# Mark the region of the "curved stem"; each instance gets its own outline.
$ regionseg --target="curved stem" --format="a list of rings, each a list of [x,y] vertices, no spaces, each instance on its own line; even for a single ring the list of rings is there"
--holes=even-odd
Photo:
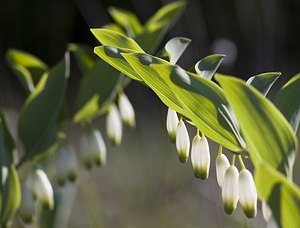
[[[238,157],[242,171],[243,170],[245,169],[245,166],[241,155],[238,155]]]
[[[222,153],[222,147],[223,149],[222,145],[219,145],[218,154],[219,155],[223,154]]]
[[[234,166],[235,164],[236,155],[234,154],[232,158],[232,162],[231,165]]]

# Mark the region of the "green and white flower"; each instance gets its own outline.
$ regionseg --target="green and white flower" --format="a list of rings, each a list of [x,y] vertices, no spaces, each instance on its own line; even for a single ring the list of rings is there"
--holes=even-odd
[[[180,119],[180,121],[178,123],[176,135],[176,146],[179,157],[180,162],[184,163],[187,162],[189,155],[190,145],[190,141],[188,132],[186,127],[182,119]]]
[[[272,212],[270,208],[266,202],[264,201],[262,201],[262,213],[264,218],[266,222],[270,221],[271,215],[272,217]]]
[[[122,92],[119,96],[118,103],[118,105],[120,112],[121,117],[123,121],[127,126],[131,127],[135,127],[135,114],[134,109],[131,103],[125,93]]]
[[[173,109],[169,108],[168,107],[167,118],[166,125],[169,137],[172,143],[175,143],[176,141],[176,135],[178,122],[179,122],[177,114]]]
[[[78,167],[78,161],[75,148],[74,147],[72,144],[68,144],[67,146],[68,154],[68,159],[67,163],[68,167],[67,177],[70,181],[74,182],[75,181],[77,177]]]
[[[83,163],[86,168],[91,169],[93,161],[93,155],[91,149],[90,151],[90,146],[89,137],[87,133],[85,132],[84,131],[80,138],[80,156]]]
[[[210,153],[208,141],[204,135],[201,138],[198,133],[194,138],[192,142],[191,155],[191,160],[195,176],[204,180],[208,178],[210,165]]]
[[[109,138],[114,145],[118,145],[121,143],[122,135],[122,121],[118,110],[116,106],[114,104],[110,106],[107,116],[106,121],[106,131]]]
[[[22,219],[25,223],[32,223],[35,219],[35,202],[30,191],[26,184],[22,183],[21,186],[21,202],[19,208],[19,213]]]
[[[216,160],[216,171],[217,181],[220,187],[222,188],[223,186],[224,177],[227,169],[230,167],[230,164],[227,158],[224,154],[220,153],[222,154],[218,154]]]
[[[90,148],[93,158],[97,165],[104,165],[106,162],[106,154],[107,152],[105,143],[101,133],[99,130],[93,129],[90,135],[89,140],[90,144]]]
[[[236,208],[239,197],[239,180],[238,182],[239,177],[239,173],[236,167],[232,165],[226,170],[226,172],[224,178],[223,186],[222,191],[222,196],[224,207],[224,209],[227,214],[231,214]]]

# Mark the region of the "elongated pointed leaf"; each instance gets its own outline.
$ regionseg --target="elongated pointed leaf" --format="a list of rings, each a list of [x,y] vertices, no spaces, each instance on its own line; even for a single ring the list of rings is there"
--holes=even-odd
[[[142,28],[142,26],[140,22],[136,16],[132,12],[122,9],[115,7],[109,7],[108,11],[114,20],[116,22],[124,28],[129,36],[131,36],[131,37],[141,32]]]
[[[74,118],[75,122],[89,122],[98,115],[105,111],[105,108],[112,102],[116,95],[116,88],[121,79],[120,77],[120,73],[102,60],[97,60],[93,68],[86,73],[83,77],[81,81],[77,99],[76,100],[76,113]]]
[[[35,91],[28,97],[23,106],[20,115],[18,130],[19,135],[24,145],[26,156],[31,157],[43,152],[56,141],[56,123],[63,104],[67,82],[69,75],[69,55],[67,52],[63,60],[62,60],[48,72],[42,78],[39,82]]]
[[[175,64],[183,53],[191,41],[190,39],[182,37],[177,37],[168,41],[165,46],[165,49],[169,57],[169,61],[171,64]]]
[[[241,80],[231,77],[224,77],[218,76],[217,79],[223,88],[228,101],[236,116],[245,140],[254,165],[261,163],[262,161],[267,163],[287,176],[291,176],[291,172],[292,168],[289,160],[294,158],[297,148],[295,136],[290,126],[284,117],[272,103],[256,90]]]
[[[227,103],[221,89],[215,84],[206,79],[197,77],[196,75],[188,74],[182,69],[177,66],[172,65],[167,62],[149,55],[141,53],[128,53],[123,55],[132,67],[132,68],[136,70],[147,85],[154,90],[164,103],[180,113],[191,119],[194,124],[207,136],[231,150],[236,151],[243,151],[242,147],[238,141],[232,129],[224,118],[223,113],[227,112],[225,109]]]
[[[222,62],[225,56],[226,55],[217,54],[213,54],[215,55],[210,55],[198,61],[195,65],[195,70],[197,74],[201,76],[210,80],[214,75]]]
[[[39,59],[36,57],[26,52],[14,49],[9,49],[6,56],[8,64],[17,76],[24,88],[29,92],[33,92],[35,88],[35,86],[38,82],[42,75],[47,69],[47,65]]]
[[[108,23],[110,24],[105,24],[103,27],[103,28],[111,30],[117,32],[121,34],[126,35],[126,33],[121,26],[115,23]]]
[[[274,102],[278,109],[282,112],[286,119],[287,119],[294,130],[296,133],[298,128],[300,120],[300,74],[297,74],[287,83],[282,87],[276,96]]]
[[[267,72],[269,73],[264,73],[250,77],[247,81],[247,84],[249,84],[256,88],[259,92],[260,91],[265,97],[272,86],[281,74],[280,72]]]

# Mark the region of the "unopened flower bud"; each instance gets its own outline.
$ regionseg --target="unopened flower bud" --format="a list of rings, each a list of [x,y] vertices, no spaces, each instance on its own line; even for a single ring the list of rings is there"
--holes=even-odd
[[[64,185],[65,183],[68,171],[67,163],[68,161],[68,154],[67,150],[65,146],[61,146],[57,149],[55,158],[56,174],[56,180],[59,185]]]
[[[67,176],[70,181],[73,182],[76,180],[77,176],[78,166],[78,162],[76,152],[74,146],[70,144],[67,145],[68,155],[68,159],[67,163],[68,167]]]
[[[128,98],[125,94],[126,93],[121,93],[119,96],[118,102],[118,106],[120,111],[121,117],[123,121],[127,126],[131,127],[135,127],[135,114],[134,109],[131,103]]]
[[[180,120],[178,123],[176,135],[176,146],[179,157],[180,162],[184,163],[188,160],[189,154],[190,145],[190,141],[187,129],[182,119],[180,119]]]
[[[208,175],[209,175],[210,161],[210,154],[208,142],[205,136],[204,135],[201,139],[198,133],[194,138],[192,143],[191,154],[191,159],[194,172],[194,173],[197,178],[201,178],[203,180],[207,179]]]
[[[41,202],[44,207],[52,209],[54,205],[54,200],[53,189],[51,184],[47,176],[44,171],[38,168],[33,171],[32,172],[29,176],[28,178],[27,185],[29,188],[32,194],[37,200]]]
[[[179,122],[177,114],[173,109],[169,108],[168,107],[167,118],[166,125],[169,137],[172,143],[175,143],[176,141],[176,135],[178,122]]]
[[[223,186],[222,191],[222,195],[224,207],[224,209],[227,214],[231,214],[236,208],[239,197],[239,186],[238,181],[239,173],[236,167],[234,166],[230,166],[226,171],[224,178]]]
[[[89,140],[90,140],[90,148],[94,159],[97,165],[104,165],[106,162],[106,146],[100,131],[96,130],[92,130]]]
[[[216,171],[217,181],[220,187],[222,188],[225,174],[227,169],[230,167],[230,164],[227,158],[224,154],[218,154],[216,160]]]
[[[30,191],[29,190],[25,183],[21,184],[21,201],[19,209],[19,213],[22,219],[25,223],[32,223],[35,219],[35,203]]]
[[[114,105],[112,105],[109,110],[107,115],[106,124],[106,128],[107,134],[111,141],[114,145],[118,145],[121,143],[122,135],[122,123],[120,115],[118,110],[116,106]]]
[[[243,210],[245,214],[248,218],[252,218],[256,216],[257,210],[257,193],[254,181],[252,175],[250,171],[246,169],[244,169],[240,172],[239,177],[239,201]]]
[[[267,222],[269,221],[272,215],[272,212],[269,206],[268,205],[265,201],[262,201],[262,213],[265,220]]]
[[[92,151],[90,149],[88,134],[84,133],[81,135],[80,142],[80,156],[82,160],[85,167],[89,169],[91,169],[92,165],[93,158]]]

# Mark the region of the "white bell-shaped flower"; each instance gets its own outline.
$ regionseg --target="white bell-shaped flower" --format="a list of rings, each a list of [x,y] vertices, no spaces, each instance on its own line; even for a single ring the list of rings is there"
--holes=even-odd
[[[120,111],[121,117],[123,121],[127,126],[131,127],[135,127],[135,114],[134,109],[131,103],[125,93],[122,92],[119,96],[118,102],[118,106]]]
[[[222,196],[224,207],[224,209],[227,214],[231,214],[236,208],[239,197],[239,183],[238,179],[239,177],[239,173],[236,167],[234,166],[230,166],[226,171],[224,178],[223,186],[222,191]]]
[[[92,153],[94,161],[95,161],[97,165],[104,165],[106,162],[106,155],[107,151],[106,150],[106,146],[104,140],[100,131],[95,129],[93,129],[91,133],[89,138],[90,144],[90,149]]]
[[[222,188],[225,174],[227,169],[230,167],[230,164],[227,158],[224,154],[218,154],[216,160],[216,171],[217,181],[220,187]]]
[[[52,209],[54,205],[54,195],[52,186],[47,176],[43,170],[38,168],[34,170],[29,174],[27,182],[27,186],[30,190],[34,198],[41,202],[44,207]]]
[[[75,181],[77,177],[78,167],[78,161],[75,148],[74,147],[72,144],[68,144],[67,147],[68,152],[68,156],[67,167],[68,165],[67,177],[70,181],[74,182]]]
[[[176,136],[178,121],[179,123],[178,117],[176,111],[170,108],[168,108],[167,117],[166,125],[169,137],[172,143],[175,143],[176,141]]]
[[[182,119],[180,119],[180,120],[178,123],[176,135],[176,146],[179,157],[180,162],[184,163],[188,160],[190,147],[190,141],[188,132],[186,127]]]
[[[272,215],[272,212],[269,206],[268,205],[265,201],[262,201],[262,213],[265,220],[267,222],[269,221]]]
[[[26,185],[27,184],[22,183],[21,186],[21,202],[19,208],[19,213],[22,219],[25,223],[32,223],[35,219],[35,202],[33,198],[31,193]]]
[[[253,177],[250,171],[246,169],[244,169],[240,172],[239,177],[239,201],[243,210],[245,214],[248,218],[252,218],[256,216],[257,210],[257,193]]]
[[[210,154],[208,141],[204,135],[201,138],[198,133],[194,138],[192,143],[191,154],[191,160],[195,176],[204,180],[208,178],[210,165]]]
[[[86,168],[91,169],[93,160],[93,155],[91,150],[90,149],[90,145],[89,138],[87,133],[83,133],[80,138],[80,156],[82,161]]]
[[[108,112],[106,120],[106,130],[107,134],[111,141],[114,145],[118,145],[121,143],[122,135],[122,121],[118,110],[116,106],[115,105],[111,105]]]

